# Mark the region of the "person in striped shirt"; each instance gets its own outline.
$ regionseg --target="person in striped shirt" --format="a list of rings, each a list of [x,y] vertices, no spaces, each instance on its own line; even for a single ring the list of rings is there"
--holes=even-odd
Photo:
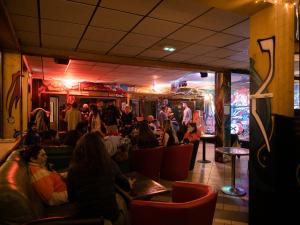
[[[24,158],[28,163],[28,167],[31,179],[31,182],[34,188],[41,198],[44,203],[51,206],[64,204],[64,203],[68,202],[67,187],[62,174],[57,173],[56,171],[52,171],[47,168],[47,156],[45,150],[40,146],[36,145],[28,148],[24,153]]]

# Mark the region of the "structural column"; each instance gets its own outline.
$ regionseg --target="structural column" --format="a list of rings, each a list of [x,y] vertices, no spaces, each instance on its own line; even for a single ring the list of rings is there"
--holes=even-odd
[[[292,4],[284,5],[283,1],[277,0],[278,3],[260,11],[250,17],[250,45],[249,49],[250,61],[250,111],[251,115],[250,120],[250,135],[249,192],[249,225],[260,224],[273,224],[284,218],[287,219],[291,216],[284,214],[280,208],[284,207],[288,192],[289,183],[293,178],[287,174],[294,172],[292,168],[294,155],[291,150],[293,149],[292,118],[294,113],[293,106],[293,87],[294,77],[293,72],[295,40],[294,25],[294,7]]]
[[[28,95],[29,97],[28,88],[28,71],[23,69],[26,67],[22,65],[22,57],[20,53],[2,52],[2,71],[3,71],[1,79],[2,81],[2,90],[1,103],[3,107],[2,116],[2,138],[13,138],[16,131],[25,131],[27,128],[26,124],[28,120]]]
[[[230,146],[230,123],[231,125],[230,116],[231,91],[231,72],[217,72],[215,78],[215,104],[216,108],[215,112],[216,142],[215,140],[216,147]],[[224,162],[224,157],[222,153],[215,152],[215,161],[220,162]]]

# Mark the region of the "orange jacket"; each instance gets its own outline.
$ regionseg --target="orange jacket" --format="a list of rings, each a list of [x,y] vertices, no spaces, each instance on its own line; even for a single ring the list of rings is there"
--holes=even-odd
[[[67,202],[68,201],[67,190],[66,184],[58,173],[51,171],[48,170],[35,163],[29,163],[29,172],[31,176],[31,182],[33,186],[41,198],[42,198],[43,202],[49,205],[59,205]]]

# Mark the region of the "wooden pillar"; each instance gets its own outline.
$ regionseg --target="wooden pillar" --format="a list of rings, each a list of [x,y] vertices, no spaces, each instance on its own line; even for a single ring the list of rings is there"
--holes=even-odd
[[[1,122],[0,124],[1,128],[0,137],[5,138],[13,138],[16,130],[17,131],[23,132],[27,130],[27,124],[28,122],[31,104],[31,93],[29,92],[28,85],[30,78],[28,70],[23,62],[22,57],[20,53],[6,52],[2,52],[1,59],[2,66],[0,80],[1,94],[0,105],[1,109],[0,118]]]
[[[215,112],[216,142],[215,141],[216,147],[226,146],[230,146],[230,113],[231,91],[230,85],[231,81],[231,74],[228,72],[217,72],[215,76],[215,104],[216,108]],[[216,152],[215,155],[215,161],[220,162],[224,162],[223,154]]]
[[[289,204],[286,199],[292,200],[293,196],[290,184],[295,183],[292,179],[295,179],[293,166],[295,157],[294,153],[292,128],[293,106],[293,83],[294,79],[293,70],[295,41],[294,40],[294,8],[292,4],[285,5],[283,1],[277,0],[278,3],[267,8],[251,16],[250,21],[250,44],[249,48],[250,62],[250,111],[251,115],[250,120],[250,152],[249,175],[249,225],[262,224],[267,225],[276,223],[282,219],[287,220],[292,218],[291,215],[285,214],[282,208]],[[294,204],[300,204],[296,200]]]

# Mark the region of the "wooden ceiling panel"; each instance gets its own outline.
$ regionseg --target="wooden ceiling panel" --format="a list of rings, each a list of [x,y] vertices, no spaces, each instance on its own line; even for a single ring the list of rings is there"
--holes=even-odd
[[[98,1],[99,0],[72,0],[70,1],[81,3],[92,5],[97,5]]]
[[[46,19],[57,20],[86,25],[88,22],[93,11],[95,7],[95,6],[69,1],[59,0],[44,0],[40,2],[41,14],[41,18]]]
[[[181,24],[176,23],[147,17],[145,19],[134,28],[133,32],[136,33],[142,34],[159,37],[164,37],[168,35],[178,29],[181,25]]]
[[[150,50],[162,50],[165,48],[163,47],[169,46],[174,47],[176,49],[175,52],[179,51],[184,48],[188,47],[190,44],[191,43],[176,40],[168,39],[163,39],[157,43],[150,48]],[[167,52],[165,53],[169,54],[172,52]]]
[[[245,21],[240,23],[225,30],[222,32],[234,35],[241,36],[249,38],[249,27],[250,29],[249,19]]]
[[[218,48],[220,49],[217,49],[211,52],[205,54],[204,56],[208,56],[212,57],[223,58],[233,55],[237,53],[238,52],[234,51],[228,49],[222,48]]]
[[[139,22],[142,18],[142,16],[132,14],[118,11],[109,9],[101,8],[99,7],[96,12],[91,22],[92,27],[93,26],[102,27],[106,28],[119,30],[124,31],[128,31]]]
[[[145,35],[133,33],[129,33],[120,43],[120,44],[130,46],[141,47],[145,48],[149,47],[160,40],[162,38],[150,36],[149,35]]]
[[[113,55],[130,56],[135,56],[142,52],[144,49],[145,48],[130,46],[122,45],[118,45],[112,49],[109,53],[109,55]]]
[[[102,53],[102,54],[106,52],[111,48],[113,47],[113,44],[102,42],[92,41],[86,40],[82,40],[80,43],[78,50],[83,52],[87,52]]]
[[[39,32],[38,23],[38,18],[32,17],[24,16],[13,14],[11,17],[14,27],[17,31],[25,31],[30,32],[37,33]]]
[[[249,61],[249,57],[248,52],[241,52],[237,53],[229,57],[227,57],[228,59],[238,61],[248,62]]]
[[[218,60],[218,58],[214,57],[202,56],[199,56],[195,57],[184,61],[186,62],[194,64],[199,64],[211,62]]]
[[[112,9],[116,9],[122,11],[128,12],[141,15],[145,15],[160,1],[158,0],[149,0],[145,1],[137,0],[121,0],[123,1],[117,0],[102,0],[101,2],[101,6],[104,7]]]
[[[196,56],[192,54],[178,53],[174,53],[176,54],[172,54],[167,56],[163,58],[163,60],[168,61],[178,62],[182,62],[182,61],[190,59]]]
[[[155,50],[149,49],[141,53],[138,57],[142,56],[143,57],[155,58],[158,59],[163,57],[171,53],[161,50]]]
[[[56,36],[50,35],[42,34],[42,46],[46,48],[57,48],[67,50],[74,50],[78,42],[78,38],[73,38]]]
[[[229,45],[242,40],[244,38],[236,36],[220,33],[218,33],[214,35],[209,37],[208,38],[201,41],[200,44],[212,46],[219,47],[223,47],[227,45]]]
[[[23,1],[17,0],[5,0],[6,5],[10,13],[15,14],[21,15],[34,17],[38,17],[37,5],[36,0],[21,0]]]
[[[84,36],[84,39],[87,40],[101,42],[113,43],[117,43],[126,33],[127,32],[114,30],[111,29],[101,28],[89,26]]]
[[[184,26],[169,36],[167,37],[171,39],[178,40],[188,42],[195,43],[205,38],[214,34],[215,34],[215,32],[208,30],[190,26]]]
[[[189,25],[192,25],[197,27],[204,28],[216,31],[221,31],[230,27],[246,19],[248,17],[226,11],[220,9],[214,8],[190,23]]]
[[[218,59],[218,60],[211,62],[208,63],[211,65],[226,67],[231,67],[229,66],[238,62],[232,60],[226,59]]]
[[[21,43],[21,45],[31,46],[38,47],[40,44],[39,35],[38,33],[34,33],[25,31],[18,31],[16,32],[18,36]]]
[[[192,45],[180,51],[180,53],[185,53],[199,55],[203,54],[207,52],[213,51],[217,49],[217,47],[201,45],[199,44],[195,44],[193,45]]]
[[[239,51],[248,51],[249,43],[249,39],[245,39],[247,40],[243,40],[239,42],[226,46],[225,48],[232,50]]]
[[[85,26],[83,25],[70,23],[66,22],[56,21],[46,19],[42,19],[41,22],[41,30],[42,34],[56,35],[74,38],[80,38],[85,28]]]
[[[161,19],[180,23],[184,24],[190,21],[199,15],[200,15],[209,9],[210,7],[206,5],[200,4],[199,1],[188,1],[188,5],[186,0],[165,0],[148,16]]]

